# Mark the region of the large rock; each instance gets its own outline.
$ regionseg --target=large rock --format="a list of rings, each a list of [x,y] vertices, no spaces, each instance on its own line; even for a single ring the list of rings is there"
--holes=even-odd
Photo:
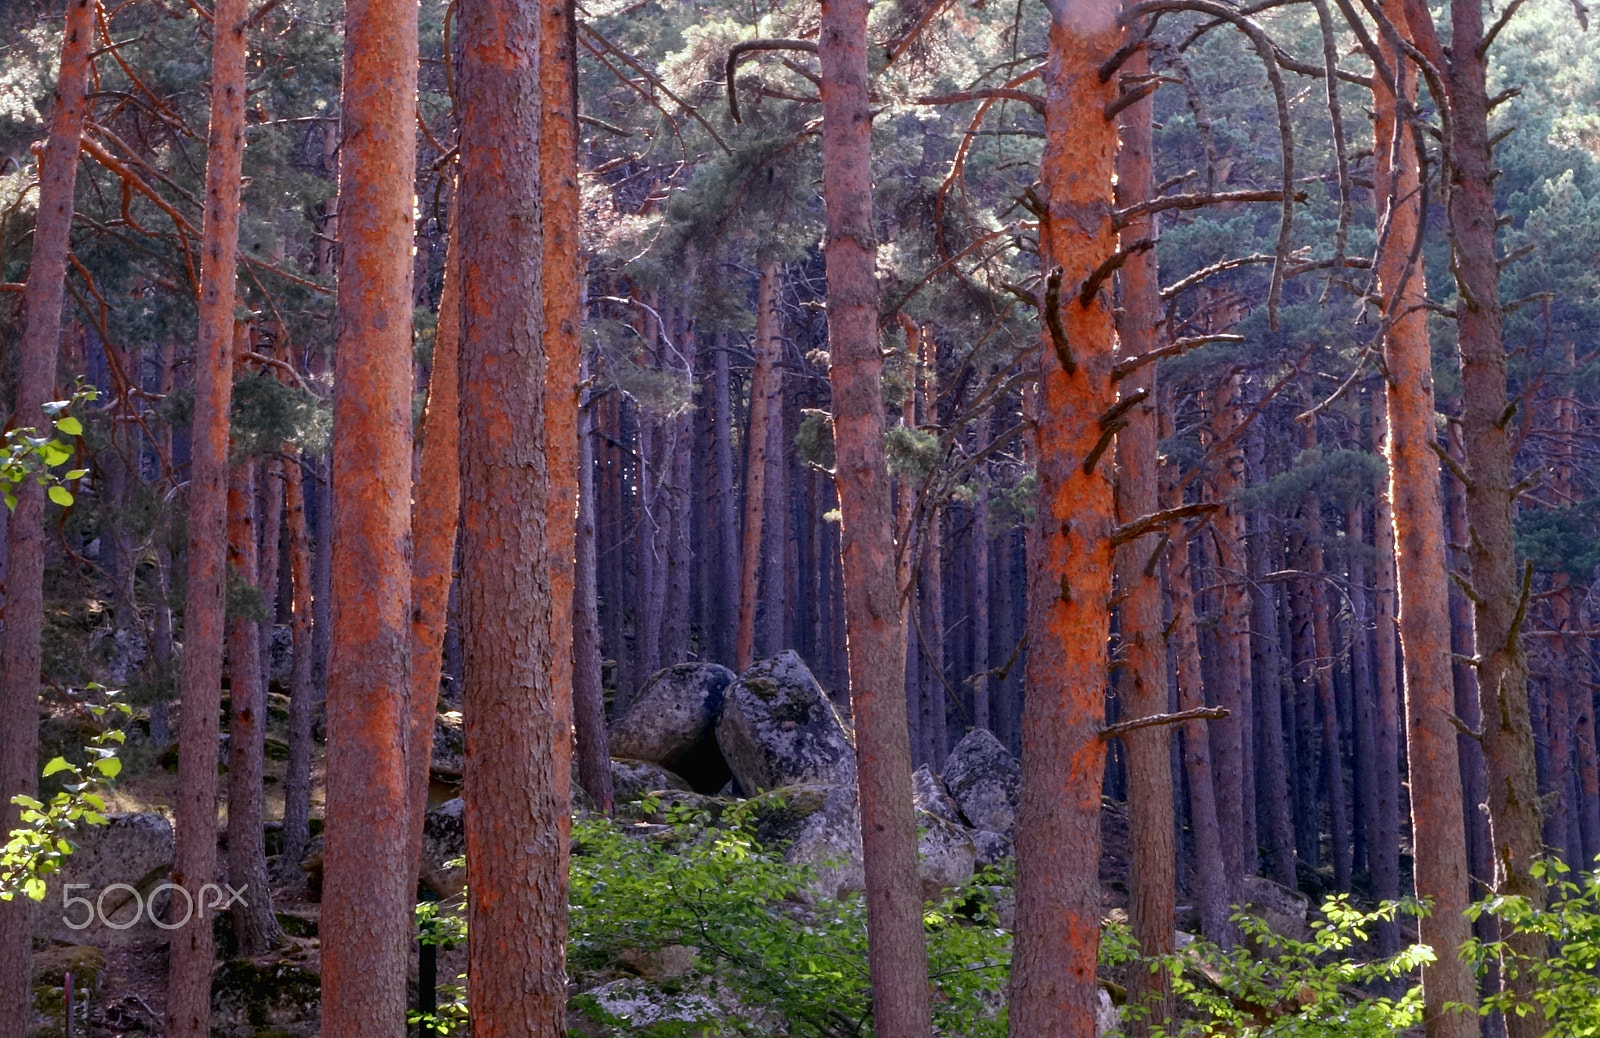
[[[615,805],[623,805],[639,799],[648,793],[665,790],[677,790],[688,791],[692,788],[683,778],[661,766],[647,761],[613,758],[610,763],[613,791],[613,801]]]
[[[277,959],[264,962],[250,959],[234,959],[221,964],[213,975],[211,1032],[214,1038],[260,1038],[265,1035],[281,1038],[314,1038],[318,1034],[320,1014],[320,977],[310,964]]]
[[[1308,913],[1309,899],[1298,891],[1288,889],[1265,877],[1249,876],[1243,880],[1244,909],[1248,914],[1258,917],[1275,933],[1301,941],[1309,939]]]
[[[922,765],[913,774],[912,781],[914,806],[918,809],[958,825],[965,825],[958,806],[950,796],[941,779],[933,774],[927,765]]]
[[[453,897],[464,888],[466,878],[464,864],[459,864],[465,853],[464,818],[464,803],[459,797],[447,801],[425,814],[419,878],[420,885],[435,893],[441,900]]]
[[[1021,779],[1020,764],[988,729],[975,729],[960,741],[947,758],[943,774],[944,784],[972,827],[1008,836],[1013,833]]]
[[[859,813],[854,786],[808,784],[776,789],[768,802],[758,809],[756,836],[762,844],[783,846],[786,862],[809,866],[815,875],[805,892],[815,898],[840,899],[865,890]],[[915,812],[919,833],[919,876],[926,899],[971,880],[978,854],[970,830],[921,810]]]
[[[152,921],[165,907],[172,893],[164,884],[173,859],[173,831],[167,820],[160,814],[149,812],[110,816],[108,825],[79,828],[71,837],[78,846],[48,883],[46,898],[34,911],[36,934],[67,943],[121,946],[165,935]]]
[[[810,783],[854,787],[856,772],[855,751],[832,705],[797,654],[789,650],[751,666],[727,692],[716,727],[716,741],[741,790],[748,795],[785,786]]]
[[[656,763],[683,777],[700,793],[714,793],[726,783],[731,774],[716,741],[715,724],[727,690],[737,678],[728,668],[708,663],[684,663],[659,671],[633,701],[624,715],[613,724],[608,737],[611,756],[629,758]]]

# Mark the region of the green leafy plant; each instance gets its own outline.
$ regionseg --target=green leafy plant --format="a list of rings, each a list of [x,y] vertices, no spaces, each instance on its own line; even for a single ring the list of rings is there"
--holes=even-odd
[[[1548,1025],[1547,1038],[1592,1038],[1600,1034],[1600,871],[1575,874],[1560,860],[1549,859],[1533,863],[1533,874],[1549,884],[1549,907],[1535,908],[1527,899],[1516,896],[1492,896],[1468,909],[1473,920],[1488,914],[1499,921],[1502,940],[1489,942],[1473,941],[1465,951],[1481,970],[1493,962],[1512,973],[1531,972],[1536,979],[1534,998]],[[1555,952],[1533,963],[1519,956],[1505,939],[1518,934],[1539,934]],[[1518,1003],[1511,991],[1502,989],[1484,998],[1483,1012],[1525,1015],[1534,1007]]]
[[[47,800],[21,795],[11,800],[21,808],[19,828],[13,829],[0,853],[0,900],[11,901],[19,894],[38,902],[45,898],[47,877],[58,871],[75,848],[68,836],[82,826],[104,825],[107,821],[105,795],[123,767],[116,750],[125,742],[125,732],[107,719],[125,721],[131,714],[131,706],[114,701],[109,705],[91,705],[87,707],[100,729],[84,748],[87,762],[82,768],[59,755],[46,764],[41,774],[45,777],[61,776],[62,788]],[[89,689],[116,695],[93,684]]]
[[[69,407],[98,399],[94,387],[80,384],[70,399],[50,402],[42,405],[46,415],[52,417],[52,432],[42,436],[32,427],[8,430],[5,434],[4,445],[0,450],[0,495],[8,509],[14,509],[17,503],[16,488],[30,479],[45,487],[50,500],[64,507],[72,505],[75,497],[66,484],[81,479],[89,471],[83,468],[73,469],[58,475],[53,471],[65,465],[74,456],[74,448],[59,437],[74,438],[81,436],[84,430],[81,421],[68,412]]]

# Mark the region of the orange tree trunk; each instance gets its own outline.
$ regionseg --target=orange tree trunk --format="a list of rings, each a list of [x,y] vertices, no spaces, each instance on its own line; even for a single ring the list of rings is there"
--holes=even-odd
[[[1401,732],[1399,678],[1395,535],[1390,492],[1386,475],[1374,489],[1374,612],[1376,760],[1373,767],[1377,791],[1376,835],[1371,866],[1373,897],[1380,899],[1398,899],[1400,895],[1399,850],[1401,788],[1399,770]],[[1397,921],[1378,925],[1378,948],[1389,955],[1399,951],[1401,942]],[[1381,449],[1387,438],[1387,406],[1375,402],[1373,413],[1374,441]]]
[[[858,751],[858,780],[868,915],[869,971],[874,998],[874,1030],[882,1038],[927,1038],[931,1024],[911,782],[909,729],[905,701],[905,617],[894,542],[895,523],[884,447],[885,411],[882,397],[871,173],[871,116],[868,109],[867,0],[823,0],[819,44],[823,122],[823,179],[829,350],[836,452],[835,481],[841,508],[841,542],[848,672]]]
[[[422,436],[421,455],[411,514],[412,544],[410,634],[411,669],[410,770],[409,862],[419,861],[439,692],[450,588],[453,576],[460,505],[458,355],[460,329],[459,290],[459,234],[451,231],[447,251]]]
[[[735,657],[737,670],[742,673],[753,661],[766,490],[768,449],[771,436],[769,412],[774,402],[771,390],[778,346],[775,326],[777,267],[773,261],[762,263],[758,285],[755,361],[750,384],[750,402],[747,447],[746,493],[739,593],[739,611]]]
[[[1155,958],[1173,952],[1176,873],[1170,728],[1154,725],[1126,734],[1130,839],[1130,921],[1142,955]],[[1166,544],[1154,534],[1125,543],[1116,554],[1116,580],[1122,599],[1119,625],[1125,660],[1121,673],[1121,694],[1128,719],[1165,713],[1168,709],[1167,651],[1162,590],[1156,552]],[[1158,510],[1158,448],[1154,365],[1147,365],[1119,384],[1124,399],[1144,391],[1147,399],[1128,412],[1128,426],[1117,435],[1117,520],[1126,524]],[[1122,267],[1122,305],[1118,318],[1119,353],[1125,357],[1146,354],[1156,347],[1161,316],[1158,270],[1152,250],[1131,257]],[[1146,200],[1153,194],[1151,101],[1146,100],[1126,108],[1121,120],[1122,143],[1117,155],[1117,200],[1122,206]],[[1169,973],[1136,968],[1129,971],[1129,1004],[1144,1007],[1143,1015],[1129,1014],[1130,1034],[1141,1035],[1172,1015],[1173,1005]],[[1143,218],[1123,228],[1124,242],[1153,236],[1153,219]],[[1140,76],[1149,71],[1142,49],[1123,66],[1126,76]]]
[[[26,319],[20,346],[17,392],[9,426],[45,432],[50,428],[42,407],[54,394],[70,230],[73,216],[79,142],[87,108],[86,91],[93,6],[88,0],[69,0],[48,145],[41,163],[39,201],[31,263],[24,295]],[[0,832],[9,832],[18,823],[11,797],[37,793],[38,722],[45,549],[43,527],[44,489],[31,481],[16,487],[17,504],[5,527],[8,568],[3,610],[4,632],[0,652]],[[9,1038],[26,1034],[31,1016],[31,902],[20,899],[0,904],[0,1037]]]
[[[405,1033],[405,995],[414,884],[408,855],[410,704],[410,511],[412,452],[412,271],[417,8],[414,0],[354,0],[346,4],[339,209],[340,250],[332,464],[332,587],[327,694],[327,829],[322,931],[323,1029],[348,1038],[397,1038]]]
[[[1017,904],[1009,1028],[1017,1038],[1090,1038],[1095,1034],[1097,958],[1100,920],[1099,817],[1105,748],[1100,736],[1104,713],[1114,514],[1111,483],[1100,465],[1109,431],[1100,420],[1116,401],[1112,374],[1114,331],[1107,285],[1091,293],[1085,279],[1118,248],[1112,217],[1116,127],[1102,114],[1117,88],[1101,81],[1096,69],[1113,53],[1121,37],[1114,0],[1090,0],[1080,5],[1051,0],[1050,50],[1046,70],[1046,143],[1040,175],[1048,209],[1040,230],[1041,267],[1060,284],[1058,312],[1046,314],[1037,420],[1038,513],[1030,549],[1028,687],[1022,727],[1022,789],[1017,815]],[[1041,310],[1050,310],[1057,294],[1046,291]]]
[[[228,885],[245,893],[230,909],[240,955],[262,955],[276,943],[281,933],[273,912],[265,861],[263,784],[266,701],[265,675],[260,665],[262,624],[253,616],[235,616],[228,621],[227,650],[230,691],[228,764]],[[227,490],[228,514],[227,566],[243,585],[255,588],[259,569],[256,469],[261,468],[265,479],[267,466],[246,460],[233,465]],[[263,593],[260,606],[270,611],[272,600]]]
[[[1390,230],[1377,268],[1388,328],[1383,345],[1387,371],[1385,448],[1390,478],[1386,489],[1392,526],[1405,696],[1406,733],[1417,897],[1432,900],[1432,912],[1420,922],[1420,941],[1434,948],[1436,959],[1422,970],[1426,1030],[1429,1038],[1467,1038],[1479,1034],[1474,977],[1458,950],[1472,933],[1464,913],[1469,895],[1466,839],[1457,738],[1451,720],[1455,708],[1451,663],[1451,638],[1439,462],[1431,447],[1436,440],[1431,356],[1422,269],[1409,264],[1424,218],[1419,187],[1417,143],[1393,92],[1375,77],[1377,200]],[[1373,870],[1384,887],[1393,886],[1387,843]],[[1392,630],[1385,628],[1380,602],[1380,668]],[[1414,79],[1406,88],[1407,106],[1415,93]],[[1393,824],[1380,810],[1380,824]],[[1380,754],[1380,767],[1391,764]]]
[[[167,1025],[172,1038],[209,1038],[210,982],[213,963],[213,934],[203,907],[202,888],[216,879],[216,764],[224,629],[227,459],[234,352],[245,334],[234,322],[235,290],[243,144],[246,0],[221,0],[214,6],[211,102],[196,354],[187,523],[187,570],[181,687],[182,703],[173,882],[182,885],[195,907],[195,918],[171,938]]]
[[[571,701],[571,514],[552,516],[552,497],[573,494],[553,481],[576,476],[571,463],[558,457],[575,430],[570,408],[575,390],[576,358],[557,354],[575,347],[575,337],[549,334],[543,272],[575,260],[576,242],[561,254],[542,241],[543,219],[551,213],[545,190],[547,153],[536,162],[526,149],[563,111],[541,111],[542,10],[534,0],[471,0],[460,7],[463,59],[457,86],[463,120],[460,213],[462,296],[461,378],[462,410],[462,628],[466,725],[465,824],[471,934],[468,974],[474,1034],[488,1038],[558,1036],[565,1020],[566,869],[570,821]]]
[[[1490,134],[1484,14],[1482,0],[1451,0],[1450,9],[1451,46],[1447,55],[1439,44],[1428,8],[1414,0],[1406,0],[1407,26],[1423,54],[1442,70],[1451,128],[1446,160],[1448,224],[1457,289],[1456,323],[1462,385],[1462,419],[1469,560],[1473,590],[1477,672],[1496,894],[1524,897],[1536,908],[1545,904],[1545,888],[1530,869],[1542,850],[1542,827],[1528,692],[1528,662],[1520,631],[1527,602],[1515,546],[1514,403],[1509,402],[1496,233],[1494,144]],[[1530,1000],[1536,985],[1533,973],[1546,954],[1546,941],[1536,934],[1512,935],[1506,943],[1525,967],[1502,970],[1502,982],[1529,1013],[1506,1015],[1510,1038],[1534,1038],[1544,1033],[1544,1020]]]

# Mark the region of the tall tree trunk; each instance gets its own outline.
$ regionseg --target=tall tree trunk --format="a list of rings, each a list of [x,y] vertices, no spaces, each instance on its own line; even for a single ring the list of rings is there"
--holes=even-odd
[[[991,581],[989,515],[985,486],[980,484],[976,492],[971,525],[972,559],[972,623],[973,627],[971,681],[974,728],[991,729],[990,690],[991,676],[989,672],[994,665],[990,658],[991,633],[990,594]]]
[[[1356,854],[1353,871],[1366,871],[1371,877],[1376,859],[1378,780],[1373,765],[1376,760],[1376,699],[1373,679],[1367,569],[1363,553],[1367,545],[1365,503],[1358,499],[1347,505],[1345,521],[1348,563],[1350,626],[1349,652],[1353,686],[1354,730],[1353,782],[1355,793],[1354,849]]]
[[[717,569],[714,573],[714,658],[720,662],[737,664],[735,649],[739,619],[738,589],[742,588],[737,500],[734,481],[728,343],[726,333],[718,333],[716,340],[714,363],[714,466]]]
[[[419,867],[435,726],[437,721],[445,636],[454,568],[461,501],[459,457],[460,411],[458,359],[460,331],[460,234],[453,229],[448,240],[425,412],[421,428],[420,465],[411,505],[412,554],[410,580],[409,651],[411,655],[408,777],[410,802],[407,859],[413,872]]]
[[[1253,724],[1249,629],[1251,603],[1248,594],[1244,517],[1232,502],[1233,493],[1245,483],[1244,455],[1236,443],[1242,405],[1237,376],[1228,379],[1214,392],[1213,434],[1220,446],[1213,481],[1217,500],[1223,507],[1212,516],[1218,607],[1215,668],[1217,683],[1215,702],[1229,711],[1230,716],[1211,725],[1219,821],[1234,896],[1238,896],[1238,878],[1258,871],[1251,761]]]
[[[1286,753],[1283,703],[1285,687],[1279,626],[1278,585],[1264,580],[1275,569],[1276,541],[1266,509],[1258,509],[1249,515],[1249,560],[1251,587],[1252,674],[1260,734],[1257,747],[1257,805],[1265,816],[1271,879],[1292,890],[1297,887],[1293,810]],[[1253,478],[1263,483],[1267,478],[1264,429],[1258,421],[1248,434],[1246,447]]]
[[[1334,887],[1340,891],[1349,891],[1351,863],[1347,800],[1342,767],[1340,724],[1334,685],[1335,662],[1329,609],[1326,592],[1321,503],[1316,495],[1309,494],[1302,501],[1301,512],[1304,529],[1304,568],[1309,576],[1304,583],[1304,594],[1309,601],[1313,657],[1310,661],[1310,683],[1315,692],[1320,724],[1321,744],[1321,775],[1329,812],[1329,847],[1334,873]],[[1317,440],[1314,423],[1304,428],[1302,447],[1307,450],[1316,450]]]
[[[216,879],[217,747],[225,618],[226,478],[234,354],[245,335],[234,319],[244,121],[247,0],[219,0],[213,10],[211,108],[206,167],[201,280],[197,332],[187,529],[187,561],[174,862],[171,880],[184,888],[197,918],[172,934],[166,1024],[172,1038],[209,1038],[211,975],[214,955],[212,931],[204,908],[210,894],[202,889]]]
[[[1140,729],[1123,736],[1128,758],[1130,849],[1129,918],[1142,955],[1153,960],[1174,951],[1176,862],[1170,729],[1163,725]],[[1154,533],[1121,545],[1115,556],[1117,590],[1121,600],[1119,629],[1124,659],[1118,678],[1126,720],[1166,713],[1169,705],[1167,650],[1158,552],[1164,553],[1166,542]],[[1128,425],[1117,436],[1116,520],[1124,525],[1159,511],[1159,461],[1154,364],[1148,364],[1119,383],[1121,399],[1144,398],[1127,413]],[[1117,313],[1119,352],[1124,358],[1148,354],[1158,346],[1161,315],[1159,273],[1152,250],[1132,255],[1122,267],[1121,306]],[[1149,199],[1154,193],[1152,104],[1146,100],[1128,107],[1121,118],[1121,143],[1116,162],[1116,201],[1123,207]],[[1128,1003],[1146,1008],[1146,1015],[1130,1020],[1130,1034],[1140,1038],[1172,1016],[1175,1007],[1168,970],[1130,969]],[[1155,220],[1146,216],[1122,229],[1124,243],[1156,236]],[[1148,59],[1143,48],[1130,57],[1122,74],[1134,78],[1148,73]]]
[[[922,759],[935,773],[942,772],[948,745],[945,680],[946,660],[941,539],[943,509],[934,509],[930,511],[919,566],[918,669],[921,686],[920,698],[921,716],[918,728],[923,741]]]
[[[905,705],[905,612],[896,560],[895,528],[884,445],[885,415],[881,389],[882,361],[878,333],[878,289],[874,269],[877,244],[873,220],[867,36],[867,0],[823,0],[818,43],[822,77],[824,248],[828,302],[827,317],[836,455],[835,478],[840,506],[848,669],[858,752],[858,788],[866,884],[870,982],[874,993],[874,1030],[882,1038],[927,1038],[931,1030],[926,954],[911,787],[910,744]]]
[[[80,141],[87,110],[86,92],[94,6],[87,0],[69,0],[48,142],[41,162],[38,206],[30,268],[24,292],[25,323],[19,350],[18,387],[9,425],[47,433],[51,427],[42,407],[54,394]],[[38,728],[45,549],[43,525],[44,489],[30,480],[16,487],[17,503],[5,526],[4,630],[0,638],[0,800],[0,832],[10,832],[18,823],[12,797],[38,793]],[[0,905],[0,1037],[13,1038],[26,1034],[31,1016],[32,902],[22,897]]]
[[[234,903],[231,914],[240,955],[260,956],[276,944],[281,935],[273,910],[265,862],[263,785],[266,694],[260,647],[261,621],[240,615],[228,622],[227,652],[230,683],[227,852],[229,887],[245,891],[242,898]],[[267,467],[248,460],[233,465],[228,485],[228,564],[238,580],[260,593],[255,470]],[[270,610],[270,604],[262,594],[262,606]]]
[[[570,175],[558,149],[542,145],[538,162],[527,161],[526,142],[570,130],[566,104],[553,105],[548,55],[556,29],[543,5],[524,0],[473,0],[459,9],[465,58],[457,81],[462,107],[461,220],[462,286],[461,395],[476,402],[461,415],[463,452],[462,609],[467,721],[464,797],[471,939],[468,970],[474,1033],[484,1038],[555,1036],[563,1032],[566,1006],[565,958],[571,755],[572,496],[575,480],[576,312],[549,306],[548,293],[576,290],[577,243],[551,219],[560,193],[549,180]],[[523,473],[517,481],[502,478],[508,469]]]
[[[753,662],[759,592],[768,467],[770,409],[773,403],[772,384],[778,344],[775,327],[777,264],[770,260],[763,262],[758,283],[755,361],[750,384],[749,424],[746,440],[747,452],[742,562],[739,586],[739,610],[735,652],[736,670],[741,673]]]
[[[1377,112],[1377,197],[1388,210],[1378,215],[1389,224],[1389,241],[1379,260],[1379,281],[1385,300],[1387,334],[1384,341],[1387,412],[1385,435],[1400,630],[1403,647],[1405,706],[1416,896],[1433,900],[1432,911],[1419,924],[1420,939],[1435,949],[1436,961],[1423,967],[1425,1025],[1429,1038],[1466,1038],[1477,1034],[1476,989],[1470,969],[1458,952],[1470,933],[1465,915],[1468,882],[1460,768],[1453,725],[1454,701],[1450,676],[1450,634],[1443,516],[1439,496],[1439,464],[1432,451],[1435,436],[1432,373],[1422,272],[1410,264],[1423,221],[1415,137],[1405,115],[1415,87],[1403,89],[1404,105],[1379,82],[1374,89]],[[1380,668],[1386,634],[1380,605]]]
[[[1485,27],[1481,0],[1451,0],[1450,9],[1451,47],[1445,54],[1426,6],[1414,0],[1406,0],[1407,28],[1424,56],[1444,73],[1444,101],[1450,112],[1451,133],[1446,155],[1448,225],[1458,297],[1455,315],[1462,384],[1462,428],[1477,672],[1496,894],[1523,897],[1535,908],[1544,906],[1546,891],[1531,869],[1542,849],[1542,825],[1527,682],[1528,664],[1520,633],[1528,595],[1517,561],[1514,524],[1514,433],[1510,426],[1517,406],[1509,402],[1497,249],[1493,140],[1490,133]],[[1535,933],[1508,936],[1508,949],[1523,962],[1521,969],[1503,971],[1502,983],[1528,1015],[1507,1014],[1510,1038],[1537,1038],[1546,1024],[1533,999],[1537,965],[1546,955],[1546,941]]]
[[[1229,889],[1217,815],[1208,722],[1194,719],[1182,727],[1183,765],[1189,793],[1189,812],[1193,831],[1195,891],[1200,910],[1202,932],[1210,941],[1231,949],[1237,936],[1230,918]],[[1180,526],[1172,529],[1173,548],[1167,553],[1167,586],[1172,614],[1169,649],[1176,676],[1177,707],[1181,712],[1204,706],[1191,562],[1191,541]],[[1175,463],[1168,463],[1161,472],[1163,507],[1170,510],[1182,504]],[[1161,412],[1170,417],[1174,410],[1172,393],[1164,393]]]
[[[293,597],[292,628],[293,649],[290,694],[288,745],[289,754],[284,781],[283,849],[280,858],[280,871],[288,877],[298,876],[298,866],[309,844],[310,783],[313,727],[315,716],[315,693],[313,680],[311,554],[306,521],[302,465],[298,460],[285,466],[285,511]]]
[[[1387,476],[1374,489],[1374,597],[1375,757],[1373,769],[1377,798],[1377,809],[1371,867],[1374,897],[1393,901],[1400,897],[1399,853],[1401,788],[1399,774],[1400,738],[1399,644],[1396,595],[1395,536]],[[1400,949],[1399,921],[1378,925],[1379,948],[1390,955]],[[1382,451],[1387,439],[1386,404],[1375,403],[1373,410],[1373,436],[1375,445]]]
[[[1115,51],[1121,37],[1114,0],[1096,0],[1069,8],[1062,0],[1051,0],[1050,52],[1046,67],[1045,149],[1040,171],[1047,207],[1040,229],[1041,264],[1060,289],[1040,301],[1048,327],[1043,336],[1037,432],[1038,507],[1028,594],[1028,698],[1023,717],[1022,784],[1017,816],[1017,904],[1009,1028],[1018,1038],[1088,1038],[1095,1033],[1096,969],[1100,924],[1099,819],[1105,747],[1100,735],[1104,714],[1114,511],[1111,483],[1100,466],[1111,428],[1101,429],[1101,417],[1116,403],[1112,350],[1115,332],[1107,288],[1087,284],[1094,270],[1117,250],[1112,214],[1116,126],[1102,115],[1117,93],[1116,84],[1102,83],[1096,69]]]
[[[327,681],[327,827],[322,925],[323,1028],[349,1038],[397,1038],[405,1032],[405,997],[415,878],[408,854],[411,810],[410,496],[413,455],[411,329],[417,6],[408,0],[350,0],[345,7],[341,166],[339,188],[340,250],[337,304],[332,479],[330,652]]]
[[[597,593],[596,511],[594,467],[595,401],[591,400],[580,409],[578,456],[579,499],[576,531],[573,621],[573,700],[579,775],[582,786],[603,814],[610,815],[614,804],[606,724]]]

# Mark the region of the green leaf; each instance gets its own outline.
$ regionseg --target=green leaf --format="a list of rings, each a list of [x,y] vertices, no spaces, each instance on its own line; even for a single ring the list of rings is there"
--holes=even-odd
[[[80,436],[83,432],[83,427],[80,421],[75,417],[69,415],[54,422],[56,428],[66,435],[73,436]]]
[[[89,470],[85,467],[68,471],[63,478],[70,480],[76,480],[81,478],[87,474]]]
[[[71,458],[72,452],[63,445],[57,441],[51,440],[43,445],[40,450],[45,465],[52,468],[61,465]]]
[[[30,877],[24,882],[23,889],[24,894],[35,902],[42,902],[46,895],[46,885],[44,881],[36,877]]]
[[[48,777],[62,771],[72,770],[72,765],[62,757],[57,756],[48,763],[43,770],[42,775]]]
[[[95,767],[108,779],[115,779],[122,769],[122,762],[117,757],[107,757],[94,762]]]
[[[75,500],[73,494],[64,487],[56,485],[49,488],[48,493],[50,500],[64,507],[71,506]]]

